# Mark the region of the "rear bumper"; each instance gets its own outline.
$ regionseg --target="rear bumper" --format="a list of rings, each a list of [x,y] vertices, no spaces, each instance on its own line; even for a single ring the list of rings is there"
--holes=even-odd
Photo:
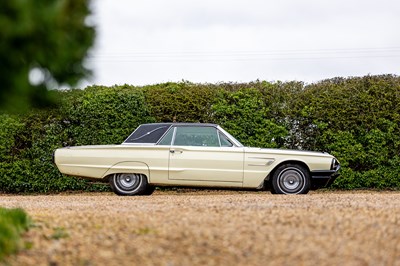
[[[311,174],[311,187],[312,189],[316,189],[325,187],[329,187],[335,180],[339,175],[338,170],[327,170],[325,171],[312,171]]]

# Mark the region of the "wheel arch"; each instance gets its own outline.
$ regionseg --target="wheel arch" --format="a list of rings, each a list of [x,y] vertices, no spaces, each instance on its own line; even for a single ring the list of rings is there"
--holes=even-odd
[[[271,178],[274,174],[277,169],[281,166],[285,164],[295,164],[299,165],[303,167],[307,170],[310,175],[311,173],[311,172],[308,166],[305,162],[298,160],[287,160],[281,162],[274,167],[266,177],[264,180],[264,187],[266,188],[270,188],[271,186]]]
[[[109,178],[115,174],[131,173],[140,174],[144,175],[146,178],[148,183],[150,184],[150,171],[148,165],[142,162],[136,161],[123,161],[125,162],[120,162],[115,164],[109,168],[103,176],[103,180],[108,181]]]

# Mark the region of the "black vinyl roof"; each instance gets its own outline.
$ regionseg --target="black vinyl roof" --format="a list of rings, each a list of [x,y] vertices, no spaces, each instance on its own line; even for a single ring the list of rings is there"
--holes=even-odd
[[[149,124],[143,124],[138,127],[123,143],[157,143],[159,140],[167,131],[171,126],[188,126],[211,127],[217,127],[217,124],[197,123],[153,123]]]
[[[219,126],[217,124],[209,123],[196,123],[178,122],[167,122],[163,123],[155,123],[143,124],[139,126],[155,125],[159,125],[180,126],[197,126],[206,127],[208,126],[215,127]]]

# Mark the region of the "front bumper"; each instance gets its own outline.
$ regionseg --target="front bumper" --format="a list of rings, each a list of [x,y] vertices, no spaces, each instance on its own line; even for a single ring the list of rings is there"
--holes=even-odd
[[[340,174],[338,172],[340,168],[340,164],[336,159],[332,159],[331,168],[330,170],[312,171],[311,174],[311,189],[316,189],[325,187],[329,187],[336,179]]]
[[[315,171],[311,172],[311,187],[312,189],[316,189],[325,187],[329,187],[336,179],[340,174],[333,170],[329,170],[331,171]]]

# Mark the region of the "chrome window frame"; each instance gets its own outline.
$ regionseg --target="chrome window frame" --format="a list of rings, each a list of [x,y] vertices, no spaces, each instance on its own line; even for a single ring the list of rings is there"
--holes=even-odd
[[[221,127],[218,124],[217,129],[224,135],[226,136],[229,141],[231,141],[234,146],[231,147],[244,147],[244,145],[242,144],[230,134]]]
[[[174,141],[175,132],[175,128],[177,128],[173,125],[170,125],[170,126],[166,131],[154,145],[165,146],[171,146],[173,141]],[[170,130],[174,130],[173,135],[171,141],[172,142],[168,145],[159,145],[159,144],[169,132]]]

